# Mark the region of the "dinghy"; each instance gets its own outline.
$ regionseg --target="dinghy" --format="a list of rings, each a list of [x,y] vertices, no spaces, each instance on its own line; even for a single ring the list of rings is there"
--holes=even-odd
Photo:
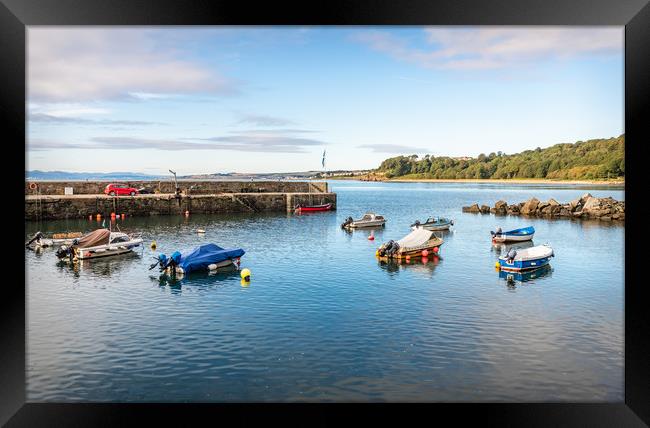
[[[66,259],[72,261],[98,258],[119,255],[130,252],[136,247],[140,246],[144,240],[138,235],[131,235],[121,232],[113,232],[107,229],[99,229],[85,235],[80,238],[74,239],[71,244],[60,246],[56,254],[59,259]]]
[[[196,247],[193,251],[180,252],[176,251],[168,257],[161,253],[156,259],[156,263],[150,266],[150,270],[159,265],[160,270],[172,274],[186,274],[192,272],[199,272],[203,271],[207,272],[216,271],[228,267],[239,266],[241,257],[246,253],[242,248],[232,249],[225,249],[215,244],[207,244]]]
[[[37,251],[43,248],[64,245],[71,245],[74,239],[82,237],[84,235],[79,232],[63,233],[53,234],[51,238],[46,238],[42,232],[38,231],[25,245],[26,248],[32,250]]]
[[[429,217],[425,223],[420,223],[418,219],[411,225],[411,229],[414,230],[417,228],[423,228],[427,230],[436,231],[449,230],[450,226],[454,224],[453,220],[442,217]]]
[[[354,220],[350,216],[341,226],[341,228],[346,229],[360,228],[369,227],[378,227],[385,226],[386,219],[383,216],[368,212],[360,219]]]
[[[530,226],[524,228],[516,229],[504,232],[499,227],[495,232],[491,230],[492,240],[494,242],[514,242],[527,241],[533,239],[535,231],[534,227]]]
[[[294,211],[296,213],[309,212],[328,211],[332,209],[333,204],[331,203],[326,203],[328,204],[318,205],[303,205],[299,204],[295,206]]]
[[[552,257],[554,257],[554,250],[547,244],[546,244],[523,249],[516,250],[518,249],[512,248],[506,255],[498,257],[498,269],[505,271],[525,271],[539,268],[549,264]]]
[[[426,230],[421,228],[418,228],[398,241],[389,241],[385,243],[377,250],[376,255],[381,258],[389,259],[394,258],[400,259],[404,257],[424,257],[430,253],[437,254],[444,241],[435,235],[433,231]]]

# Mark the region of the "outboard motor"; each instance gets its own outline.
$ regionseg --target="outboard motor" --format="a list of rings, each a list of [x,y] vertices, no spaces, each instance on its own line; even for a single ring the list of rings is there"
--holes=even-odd
[[[508,252],[506,256],[508,262],[512,263],[512,262],[516,256],[517,252],[515,248],[511,248]]]
[[[419,220],[416,220],[411,226],[411,227],[416,226],[414,227],[419,227],[421,223],[420,224]]]
[[[40,240],[43,236],[42,232],[38,231],[31,240],[28,241],[25,245],[26,248],[30,248],[30,245],[35,241]]]
[[[353,218],[352,217],[348,217],[345,221],[345,222],[341,224],[341,228],[345,228],[345,227],[353,222]]]

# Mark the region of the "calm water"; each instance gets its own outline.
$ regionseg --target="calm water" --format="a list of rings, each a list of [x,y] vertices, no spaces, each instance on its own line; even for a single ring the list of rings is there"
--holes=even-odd
[[[461,206],[477,202],[491,205],[500,198],[512,203],[534,197],[566,202],[589,191],[593,195],[625,199],[622,190],[571,187],[334,182],[330,185],[338,195],[338,211],[297,216],[289,214],[130,218],[117,222],[123,231],[143,231],[146,244],[155,239],[159,245],[155,252],[148,247],[132,255],[87,261],[77,268],[58,265],[53,250],[26,253],[27,297],[27,383],[28,401],[203,401],[623,401],[624,226],[600,222],[530,219],[461,213]],[[237,274],[192,275],[174,284],[148,268],[154,254],[188,248],[208,242],[247,250],[241,265],[252,270],[251,285],[243,287]],[[498,226],[508,229],[528,225],[536,227],[535,244],[550,243],[556,252],[550,270],[529,281],[509,283],[493,268],[500,251],[491,245],[489,231]],[[382,241],[404,237],[414,219],[425,220],[428,215],[444,215],[455,219],[454,231],[445,234],[439,260],[407,265],[380,265],[373,254]],[[359,217],[368,209],[387,217],[387,226],[368,241],[369,231],[344,232],[339,226],[348,216]],[[93,220],[27,223],[28,232],[90,231],[98,225]],[[204,237],[194,233],[197,228],[207,229]]]

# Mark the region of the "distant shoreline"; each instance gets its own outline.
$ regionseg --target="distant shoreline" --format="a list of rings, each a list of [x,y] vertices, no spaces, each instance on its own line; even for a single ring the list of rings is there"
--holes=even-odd
[[[364,180],[360,178],[350,177],[332,177],[327,179],[344,180],[366,181],[375,182],[420,182],[443,183],[484,183],[507,184],[557,184],[580,185],[595,185],[614,186],[621,187],[625,185],[625,180],[563,180],[541,179],[446,179],[400,178],[377,180]]]

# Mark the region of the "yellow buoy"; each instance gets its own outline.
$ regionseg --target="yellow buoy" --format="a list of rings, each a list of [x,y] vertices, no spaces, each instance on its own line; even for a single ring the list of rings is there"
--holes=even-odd
[[[495,268],[498,269],[500,269],[500,263],[497,261],[495,264]]]
[[[152,250],[155,250],[157,246],[155,239],[151,244],[150,246]]]
[[[246,281],[250,281],[251,271],[248,269],[246,268],[242,270],[240,274],[241,278]]]

